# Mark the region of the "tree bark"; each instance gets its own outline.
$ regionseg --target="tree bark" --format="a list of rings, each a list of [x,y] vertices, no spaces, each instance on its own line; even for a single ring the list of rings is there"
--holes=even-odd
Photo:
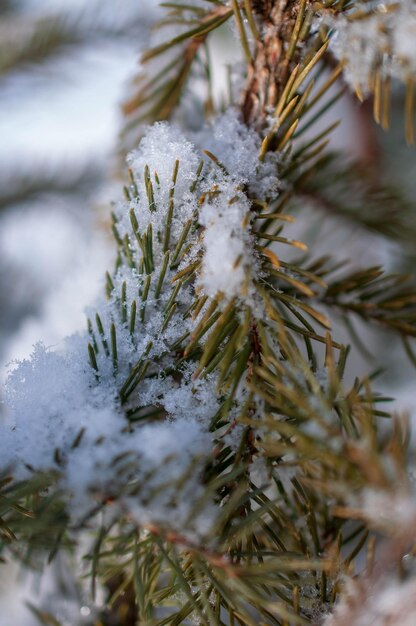
[[[261,38],[257,43],[252,64],[249,68],[246,86],[243,94],[241,107],[245,123],[256,128],[260,128],[266,124],[267,117],[272,114],[293,67],[296,63],[296,53],[290,61],[287,56],[288,45],[293,31],[300,4],[299,0],[252,0],[253,13],[259,18]]]

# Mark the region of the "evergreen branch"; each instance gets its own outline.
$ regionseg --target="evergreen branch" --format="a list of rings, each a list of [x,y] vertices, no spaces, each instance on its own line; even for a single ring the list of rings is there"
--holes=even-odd
[[[411,244],[416,234],[413,215],[414,211],[413,203],[403,196],[401,191],[377,180],[373,171],[367,168],[361,163],[344,164],[344,156],[333,154],[325,154],[315,162],[294,181],[295,204],[306,199],[312,202],[318,209],[322,209],[332,215],[341,217],[359,224],[366,229],[373,231],[396,241]]]
[[[0,76],[15,71],[23,66],[34,63],[39,64],[53,58],[66,47],[80,43],[82,39],[80,32],[70,19],[60,16],[54,16],[41,19],[29,26],[13,17],[3,22],[0,50]]]
[[[6,12],[0,28],[0,77],[34,64],[40,65],[54,59],[69,47],[73,48],[78,45],[91,41],[92,36],[97,39],[110,35],[114,37],[125,37],[135,32],[138,25],[143,23],[143,15],[138,15],[137,20],[131,18],[128,23],[111,25],[100,19],[100,16],[85,9],[78,13],[75,17],[69,13],[61,12],[55,12],[40,18],[29,19],[18,12]]]
[[[172,116],[208,36],[229,19],[235,18],[246,59],[246,85],[242,100],[242,114],[249,128],[231,116],[210,145],[197,149],[177,130],[161,124],[149,130],[139,150],[133,156],[124,198],[111,217],[117,256],[114,270],[106,275],[107,300],[89,322],[82,354],[70,345],[68,357],[37,348],[36,357],[17,368],[10,383],[16,427],[5,435],[20,442],[17,471],[30,477],[20,482],[6,478],[0,484],[0,547],[17,552],[28,545],[27,563],[35,550],[48,550],[50,559],[87,529],[95,534],[86,558],[93,599],[99,582],[105,587],[107,608],[97,616],[101,623],[167,625],[192,623],[255,626],[259,623],[280,626],[319,623],[334,605],[343,577],[354,569],[354,560],[373,545],[377,531],[395,544],[395,562],[403,557],[405,544],[396,541],[394,518],[376,522],[368,497],[389,498],[399,483],[405,493],[407,434],[397,421],[383,437],[378,432],[378,418],[391,418],[384,405],[389,399],[373,391],[369,379],[356,379],[350,387],[343,382],[349,350],[330,334],[332,313],[355,314],[400,332],[410,353],[408,338],[416,335],[415,293],[402,276],[384,275],[379,267],[333,276],[340,267],[329,258],[286,260],[287,247],[306,252],[306,245],[285,235],[293,195],[319,198],[325,207],[399,241],[407,241],[410,208],[398,198],[395,219],[383,224],[395,195],[368,181],[358,184],[353,204],[344,186],[344,170],[330,190],[328,179],[337,161],[323,156],[333,125],[302,144],[301,137],[337,99],[321,101],[340,76],[340,65],[321,83],[331,33],[314,28],[318,12],[343,17],[356,3],[338,0],[317,6],[307,1],[253,0],[225,4],[219,0],[207,0],[207,5],[167,2],[168,22],[180,31],[144,55],[146,63],[166,54],[162,68],[138,82],[143,91],[127,107],[135,122]],[[47,433],[33,464],[40,468],[47,462],[56,471],[46,474],[21,463],[22,450],[32,459],[32,450],[23,436],[27,388],[40,403],[33,407],[38,432]],[[47,376],[60,367],[64,383],[56,375],[52,408],[36,397],[42,373]],[[375,74],[376,116],[383,119],[385,90]],[[83,517],[70,514],[68,503],[81,495]],[[74,406],[67,405],[68,388],[77,387]],[[49,614],[35,608],[36,615],[47,622]],[[64,424],[63,433],[50,430],[52,424]],[[347,183],[358,180],[353,170]]]
[[[217,28],[232,15],[232,11],[228,8],[224,6],[214,10],[213,12],[204,15],[197,27],[188,30],[180,34],[168,41],[150,50],[143,55],[142,60],[144,63],[157,56],[165,52],[171,48],[187,40],[187,39],[203,37],[216,28]]]
[[[405,88],[405,136],[408,144],[414,144],[414,117],[415,111],[414,90],[415,70],[411,55],[401,42],[414,27],[416,16],[412,4],[391,2],[384,6],[369,2],[363,5],[352,5],[352,9],[344,14],[334,14],[324,10],[324,20],[327,24],[330,36],[336,35],[333,49],[337,57],[345,63],[344,76],[346,80],[354,90],[358,98],[362,101],[371,94],[373,101],[373,113],[375,121],[385,129],[389,127],[390,119],[391,83],[393,79],[401,81]],[[372,37],[368,37],[368,31],[372,31]],[[365,57],[365,62],[360,61]]]
[[[7,176],[3,172],[2,181],[2,187],[0,191],[0,210],[6,209],[11,206],[23,203],[35,197],[52,194],[73,195],[78,195],[85,194],[92,189],[97,186],[101,179],[102,174],[100,170],[91,165],[87,165],[82,171],[66,172],[47,172],[40,171],[35,173],[15,172]]]
[[[380,267],[375,267],[352,273],[332,282],[328,280],[328,287],[322,301],[345,311],[350,311],[355,313],[365,320],[374,321],[397,331],[405,336],[416,337],[416,293],[407,276],[399,275],[385,275]]]
[[[124,103],[123,110],[128,119],[124,133],[128,133],[131,129],[144,122],[169,119],[179,102],[201,48],[209,35],[227,21],[233,15],[233,10],[220,3],[214,9],[206,10],[201,10],[196,13],[197,25],[148,51],[143,55],[142,62],[147,65],[151,60],[165,54],[180,44],[184,47],[177,56],[173,58],[169,57],[161,69],[152,72],[151,64],[148,70],[137,78],[137,88],[134,95]],[[172,3],[180,13],[188,11],[188,8]]]

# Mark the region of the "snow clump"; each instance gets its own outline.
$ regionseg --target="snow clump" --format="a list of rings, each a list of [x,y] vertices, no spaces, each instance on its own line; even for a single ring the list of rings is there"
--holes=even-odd
[[[323,23],[329,26],[333,32],[331,39],[331,49],[338,59],[345,62],[344,76],[353,90],[358,89],[364,96],[369,93],[371,78],[376,70],[380,69],[382,78],[397,78],[403,81],[414,78],[416,71],[416,7],[413,0],[402,0],[398,3],[370,3],[370,10],[365,6],[363,15],[348,14],[342,14],[335,17],[325,15],[322,19]]]
[[[177,129],[165,123],[154,124],[147,132],[138,149],[129,156],[132,178],[127,200],[119,202],[114,212],[113,228],[119,251],[115,273],[106,277],[107,298],[100,299],[88,313],[89,321],[86,333],[69,337],[59,352],[37,344],[31,358],[20,363],[10,374],[5,387],[4,422],[0,426],[0,454],[3,467],[20,480],[40,471],[55,471],[61,487],[70,494],[77,514],[82,516],[99,502],[111,501],[143,524],[166,523],[195,539],[212,529],[216,505],[205,498],[202,503],[204,469],[216,443],[209,428],[221,405],[215,373],[196,380],[194,375],[197,364],[190,361],[178,365],[178,351],[195,330],[208,304],[193,316],[189,313],[196,298],[220,296],[221,306],[235,297],[249,302],[257,268],[250,219],[251,202],[248,193],[257,183],[259,193],[277,189],[276,163],[258,164],[259,136],[243,127],[235,112],[226,113],[190,140]],[[177,275],[195,266],[194,279],[178,283]],[[207,144],[212,158],[205,158],[202,150]],[[243,388],[235,396],[245,398]]]

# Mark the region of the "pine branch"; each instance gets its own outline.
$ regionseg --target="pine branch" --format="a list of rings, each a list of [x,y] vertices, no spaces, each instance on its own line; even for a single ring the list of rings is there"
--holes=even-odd
[[[20,204],[30,199],[44,195],[51,194],[74,195],[84,195],[98,184],[103,174],[92,164],[77,172],[42,172],[44,171],[25,173],[24,171],[20,172],[14,172],[6,177],[4,172],[2,179],[2,187],[0,191],[0,211],[6,209],[12,205]]]
[[[323,19],[334,38],[333,48],[337,57],[345,63],[344,75],[347,81],[355,91],[358,98],[362,101],[371,94],[373,99],[373,112],[375,121],[385,129],[389,128],[392,90],[392,80],[399,80],[404,84],[406,92],[405,111],[405,134],[407,143],[414,144],[414,123],[415,107],[414,93],[415,69],[412,54],[404,42],[413,35],[416,22],[416,14],[412,2],[390,2],[385,5],[368,2],[363,4],[352,4],[352,10],[341,14],[323,10]],[[341,5],[341,10],[345,9],[345,5]]]
[[[403,244],[412,244],[415,236],[414,215],[414,204],[407,199],[399,189],[379,182],[373,170],[367,168],[361,163],[352,163],[345,165],[343,156],[334,154],[325,154],[315,162],[294,181],[294,193],[301,201],[305,199],[310,200],[318,209],[322,209],[335,217],[345,218],[360,225],[364,228]]]
[[[29,26],[25,21],[11,18],[9,24],[7,20],[3,22],[0,51],[0,76],[30,64],[39,64],[54,57],[69,45],[79,44],[82,40],[79,31],[69,18],[58,16],[49,18],[45,18],[36,22]]]
[[[25,14],[11,12],[6,14],[0,29],[0,79],[13,72],[35,65],[39,67],[80,45],[109,36],[116,37],[130,37],[148,20],[139,13],[135,19],[131,18],[123,23],[122,18],[113,23],[103,18],[102,12],[98,4],[92,10],[88,8],[76,13],[62,11],[49,14],[39,18],[28,18]]]
[[[132,153],[124,200],[113,209],[112,228],[117,256],[114,270],[106,275],[106,297],[88,321],[88,333],[69,342],[64,356],[38,346],[31,360],[20,364],[7,383],[16,424],[5,430],[6,442],[18,441],[16,454],[3,450],[19,480],[5,477],[0,505],[2,548],[17,553],[28,545],[27,562],[37,549],[52,558],[88,528],[95,538],[86,556],[93,601],[100,583],[107,592],[107,608],[96,615],[104,625],[162,624],[281,625],[322,623],[341,590],[341,582],[364,552],[371,561],[378,532],[394,545],[394,573],[410,542],[397,542],[394,511],[383,524],[375,518],[371,497],[389,498],[400,483],[405,502],[411,487],[407,478],[407,431],[384,408],[388,399],[372,390],[369,379],[356,379],[351,387],[344,382],[349,349],[330,334],[333,313],[354,314],[397,331],[406,338],[415,336],[415,293],[402,276],[388,276],[378,267],[333,276],[338,267],[330,258],[288,260],[287,250],[307,251],[303,242],[289,238],[285,230],[295,195],[311,197],[329,210],[404,243],[411,239],[410,205],[349,167],[328,180],[337,165],[325,150],[333,126],[304,141],[305,134],[339,98],[325,99],[342,74],[342,65],[323,75],[331,32],[315,26],[322,13],[349,16],[356,3],[331,2],[323,7],[309,2],[208,0],[195,6],[169,1],[166,23],[178,30],[143,56],[148,73],[139,80],[139,92],[127,106],[133,124],[171,117],[177,111],[208,37],[227,20],[234,20],[246,62],[246,84],[241,103],[242,123],[235,111],[215,118],[212,127],[193,133],[194,145],[177,129],[162,123],[148,130],[137,152]],[[36,424],[37,448],[25,436],[29,396],[36,400],[29,411]],[[379,435],[380,417],[393,423],[387,434]],[[47,622],[55,617],[34,607],[36,615]],[[354,188],[354,203],[347,195],[346,185]],[[159,57],[164,61],[156,70],[151,63]]]
[[[365,320],[372,320],[397,331],[406,336],[414,337],[416,333],[415,323],[416,319],[416,293],[410,281],[409,276],[397,275],[385,275],[380,267],[375,267],[351,273],[329,284],[323,300],[331,306],[335,306],[344,311],[351,311],[357,314]]]
[[[137,76],[134,82],[134,94],[123,104],[123,110],[128,119],[124,134],[128,133],[144,122],[150,122],[169,119],[182,98],[196,61],[209,35],[224,24],[233,15],[233,11],[222,2],[214,3],[215,7],[207,1],[207,7],[194,9],[180,3],[168,3],[166,7],[171,8],[171,18],[167,20],[167,24],[174,23],[177,15],[186,17],[190,12],[192,19],[192,28],[188,29],[182,27],[178,35],[152,48],[141,57],[147,71]],[[180,47],[179,54],[175,51]],[[153,60],[155,67],[151,67]]]

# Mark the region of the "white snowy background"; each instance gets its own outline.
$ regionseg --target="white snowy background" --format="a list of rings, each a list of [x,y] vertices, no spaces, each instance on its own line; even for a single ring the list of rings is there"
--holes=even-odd
[[[82,194],[44,193],[3,209],[0,214],[0,286],[2,294],[0,309],[0,343],[1,379],[5,376],[5,365],[13,359],[26,357],[36,341],[51,345],[84,324],[83,308],[96,296],[104,269],[110,261],[104,224],[107,208],[100,211],[101,198],[116,199],[119,192],[117,184],[112,191],[110,184],[120,123],[119,105],[128,79],[137,68],[140,48],[156,5],[155,0],[119,0],[115,2],[26,0],[22,5],[21,20],[27,23],[46,17],[60,15],[102,28],[102,35],[90,37],[91,41],[69,47],[51,61],[25,67],[0,78],[0,185],[4,188],[14,179],[48,176],[53,181],[76,179],[92,170],[91,183]],[[123,37],[123,26],[133,19],[137,25],[135,37],[128,30]],[[109,189],[103,192],[104,180]]]

